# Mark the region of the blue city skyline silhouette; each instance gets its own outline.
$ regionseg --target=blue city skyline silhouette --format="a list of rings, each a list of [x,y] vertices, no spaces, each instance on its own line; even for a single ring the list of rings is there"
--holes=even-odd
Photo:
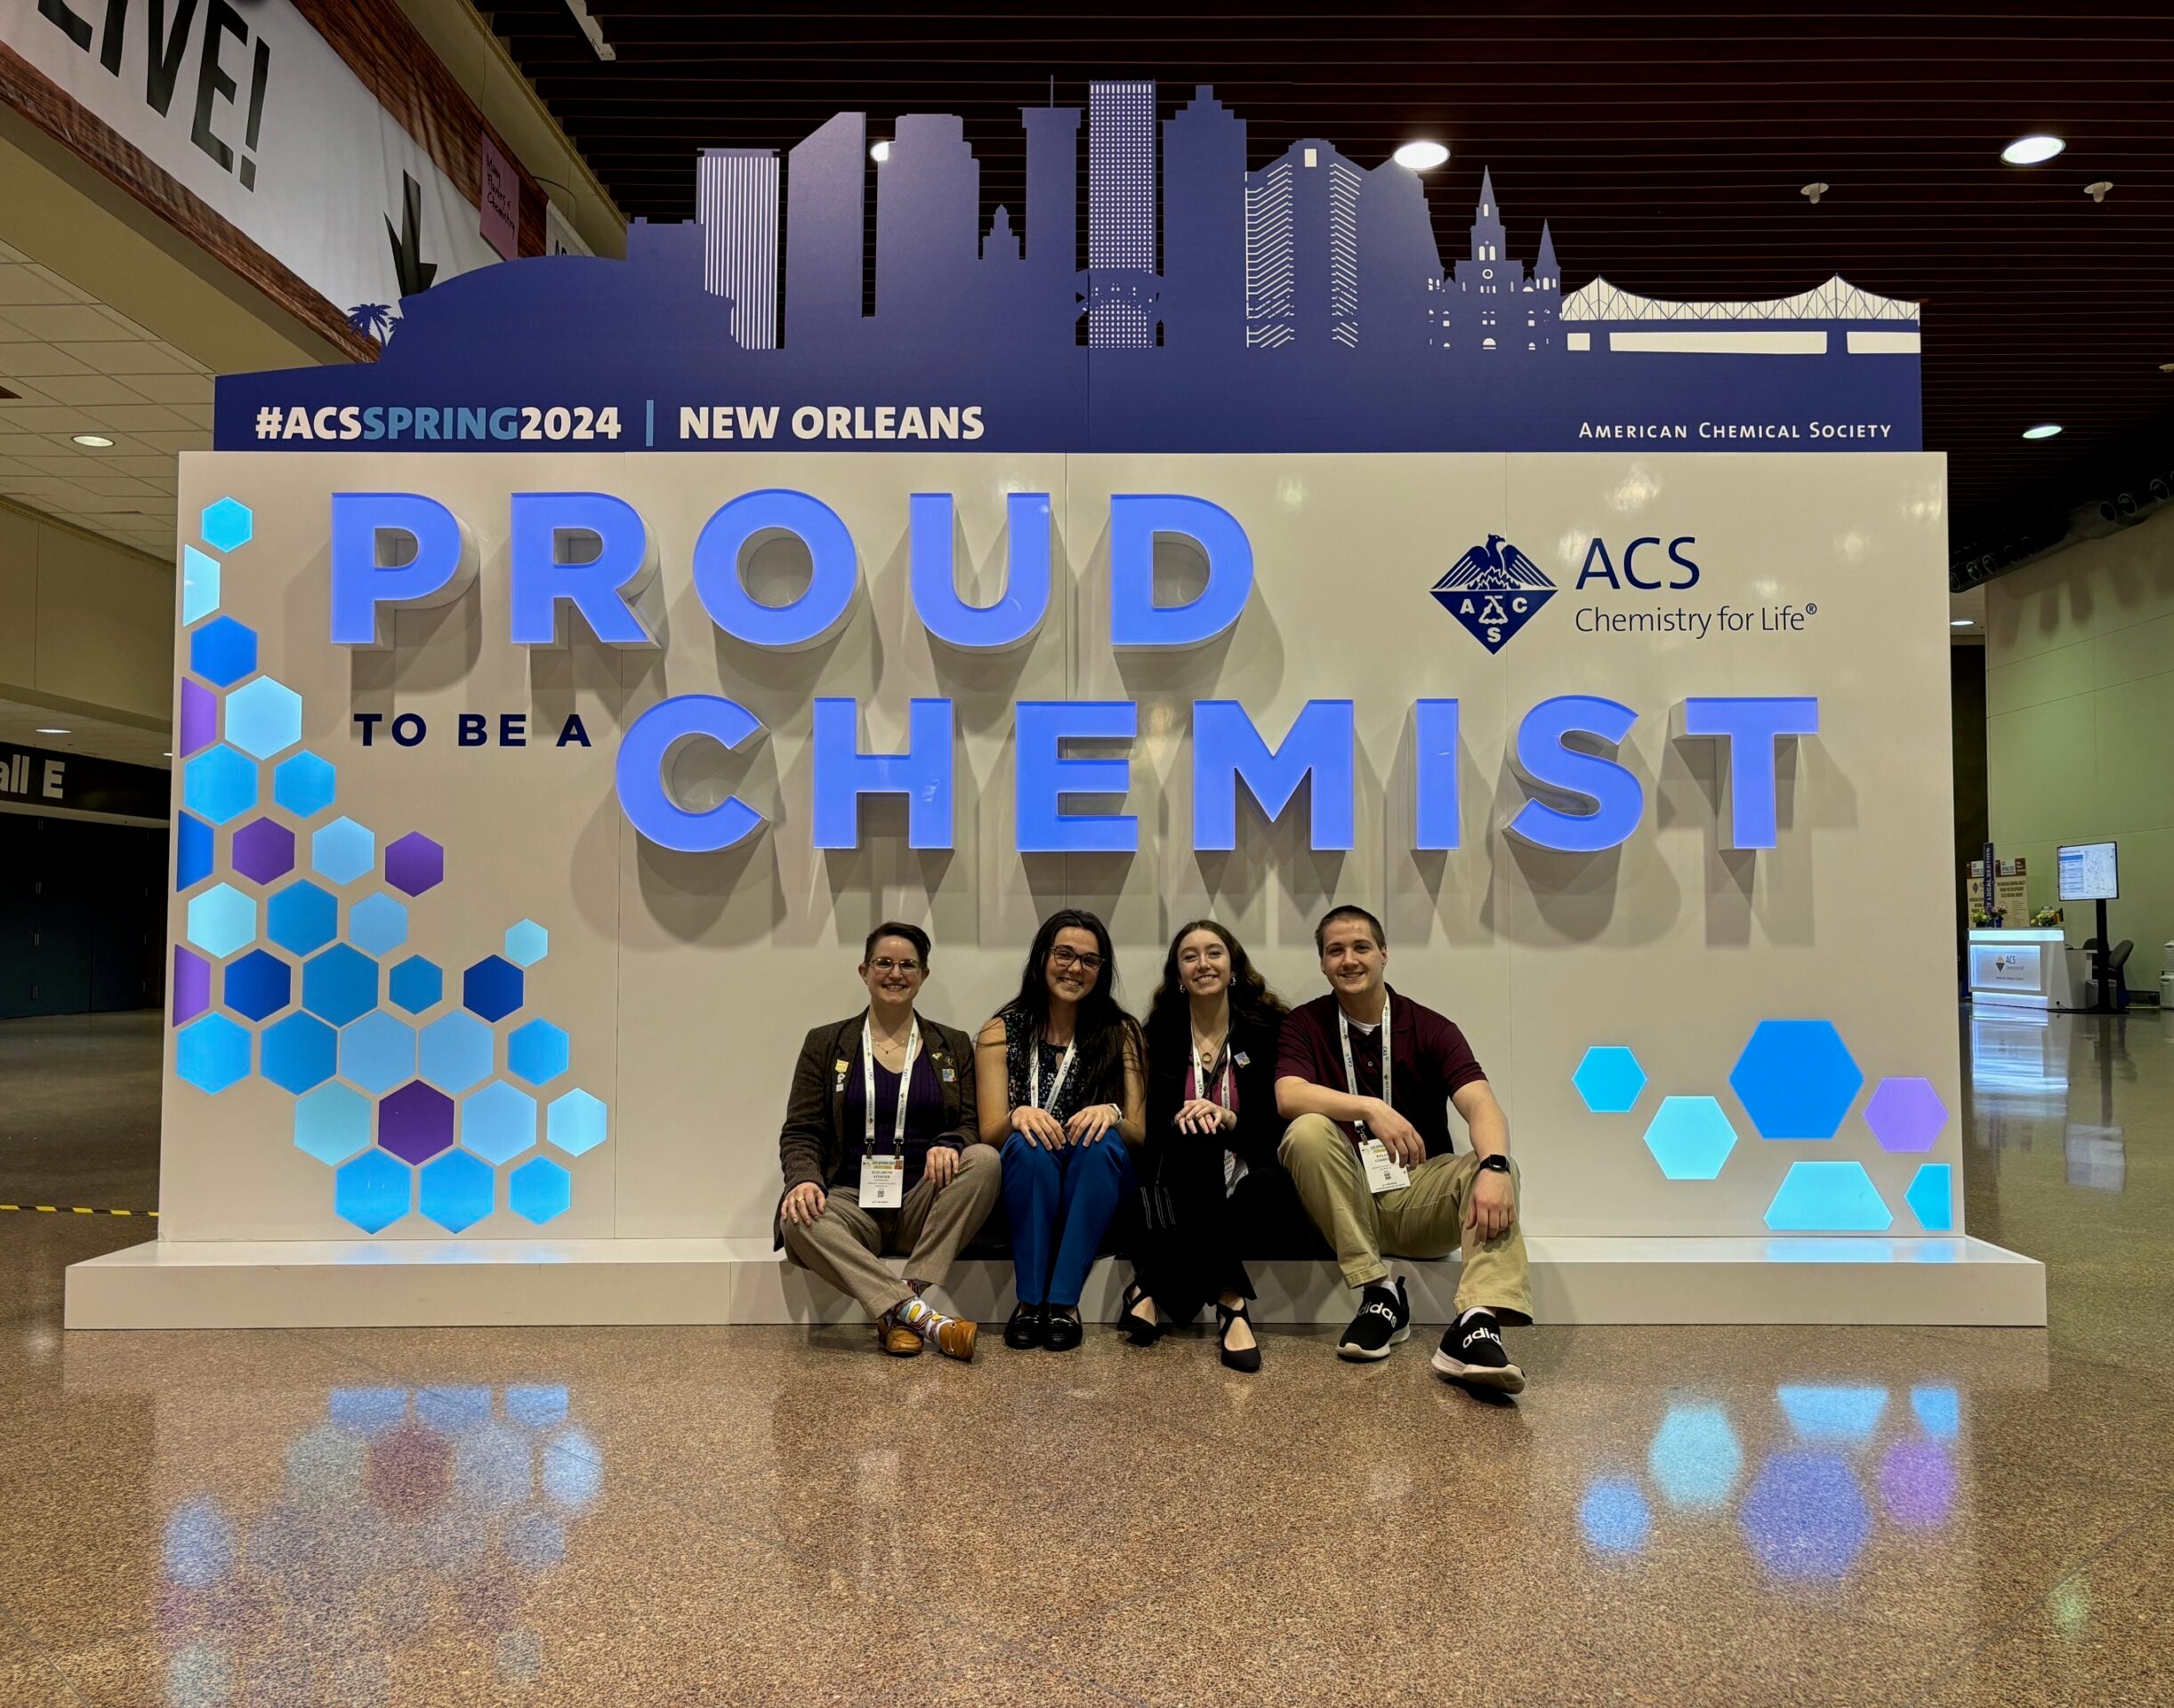
[[[1658,304],[1595,282],[1566,298],[1550,226],[1529,258],[1512,255],[1491,169],[1485,169],[1461,254],[1444,260],[1421,174],[1390,161],[1363,168],[1325,138],[1306,138],[1249,171],[1245,121],[1203,85],[1163,118],[1154,83],[1113,79],[1091,85],[1088,105],[1024,107],[1025,204],[983,214],[979,166],[955,114],[907,114],[895,122],[883,162],[872,165],[866,115],[841,112],[785,150],[714,149],[697,158],[697,219],[629,226],[625,261],[562,255],[487,265],[408,296],[377,364],[221,380],[216,442],[224,449],[258,447],[252,420],[266,405],[374,404],[448,413],[445,437],[395,439],[430,449],[494,448],[450,428],[458,407],[616,406],[624,425],[619,448],[916,448],[922,436],[874,438],[876,413],[978,411],[981,450],[1600,449],[1627,440],[1735,449],[1905,449],[1920,446],[1916,309],[1829,282],[1783,304]],[[682,420],[722,407],[780,411],[772,439],[724,440]],[[1838,443],[1775,430],[1863,424],[1871,437]],[[796,437],[793,412],[813,407],[824,431]],[[1717,443],[1695,431],[1717,423],[1732,431]]]

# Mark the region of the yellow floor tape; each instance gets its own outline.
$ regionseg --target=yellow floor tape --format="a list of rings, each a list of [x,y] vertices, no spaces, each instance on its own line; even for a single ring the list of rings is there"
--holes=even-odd
[[[157,1219],[158,1213],[155,1211],[139,1212],[124,1209],[101,1210],[79,1206],[68,1206],[66,1213],[79,1215],[94,1215],[102,1214],[119,1217],[141,1216],[149,1219]],[[47,1213],[62,1213],[60,1206],[42,1204],[33,1205],[23,1205],[12,1204],[0,1204],[0,1212],[31,1212]]]

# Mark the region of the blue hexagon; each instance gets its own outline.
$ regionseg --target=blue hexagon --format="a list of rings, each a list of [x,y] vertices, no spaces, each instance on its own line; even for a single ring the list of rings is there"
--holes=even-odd
[[[1649,1448],[1648,1473],[1670,1505],[1682,1510],[1711,1510],[1723,1505],[1733,1490],[1741,1470],[1743,1454],[1726,1409],[1711,1401],[1679,1400],[1671,1402]]]
[[[273,942],[296,955],[308,955],[332,940],[337,930],[337,900],[327,891],[307,881],[296,881],[273,895],[267,905],[267,933]]]
[[[1631,1110],[1647,1082],[1647,1075],[1630,1048],[1610,1045],[1588,1048],[1572,1078],[1588,1108],[1596,1113],[1623,1113]]]
[[[425,1027],[421,1033],[420,1061],[422,1076],[440,1089],[458,1095],[491,1076],[495,1059],[495,1038],[491,1027],[465,1011],[455,1011]]]
[[[254,520],[250,508],[230,495],[227,495],[205,507],[200,517],[200,536],[217,551],[231,552],[252,538]]]
[[[213,824],[222,826],[255,807],[258,798],[258,774],[255,763],[231,746],[219,744],[185,761],[183,769],[183,799],[189,809]]]
[[[1783,1452],[1770,1455],[1739,1512],[1739,1522],[1750,1550],[1771,1576],[1790,1581],[1834,1580],[1847,1575],[1872,1533],[1872,1517],[1846,1460],[1831,1453]]]
[[[208,1093],[216,1094],[247,1076],[250,1065],[251,1040],[248,1031],[223,1015],[213,1014],[202,1017],[183,1028],[176,1035],[176,1070],[181,1078]]]
[[[307,1013],[295,1013],[265,1029],[261,1051],[262,1076],[289,1092],[301,1095],[331,1078],[335,1071],[337,1035],[332,1027]]]
[[[427,1164],[421,1171],[420,1206],[424,1215],[449,1232],[461,1233],[492,1213],[495,1179],[492,1169],[464,1151],[455,1149]]]
[[[350,1088],[336,1084],[322,1084],[296,1100],[294,1139],[297,1148],[323,1163],[336,1166],[372,1144],[372,1106],[369,1100]]]
[[[580,1156],[603,1143],[608,1136],[607,1108],[603,1102],[578,1087],[554,1100],[547,1111],[547,1135],[552,1144],[572,1156]]]
[[[390,896],[377,892],[353,905],[349,914],[348,938],[358,947],[374,955],[382,955],[401,946],[406,940],[408,928],[407,907]]]
[[[262,1021],[287,1006],[292,995],[292,970],[287,963],[261,949],[242,956],[226,969],[223,979],[224,1005],[252,1020]]]
[[[548,1020],[538,1019],[527,1022],[511,1034],[507,1044],[507,1066],[515,1076],[538,1087],[567,1071],[569,1064],[569,1041],[567,1033]]]
[[[407,1213],[409,1209],[413,1186],[410,1169],[380,1150],[370,1149],[338,1169],[335,1178],[334,1204],[338,1215],[368,1233],[374,1235]]]
[[[177,892],[185,891],[211,874],[214,860],[214,832],[202,820],[184,812],[177,816],[176,833],[175,886]]]
[[[189,900],[186,912],[188,939],[216,958],[224,959],[253,941],[257,934],[258,908],[254,899],[223,882]]]
[[[519,1009],[523,1002],[524,976],[520,970],[501,957],[493,955],[468,968],[463,977],[463,1005],[484,1019],[494,1023]]]
[[[565,1213],[570,1205],[570,1174],[562,1166],[546,1157],[536,1157],[515,1170],[508,1179],[509,1206],[531,1222],[541,1225]]]
[[[1915,1172],[1904,1196],[1923,1228],[1932,1232],[1948,1232],[1953,1229],[1952,1172],[1950,1164],[1922,1164]]]
[[[304,964],[303,999],[306,1008],[336,1026],[346,1026],[377,1005],[378,964],[348,946],[336,944]]]
[[[302,699],[294,691],[269,677],[261,677],[228,695],[226,705],[226,740],[259,760],[269,759],[301,739]]]
[[[1891,1224],[1892,1215],[1862,1164],[1852,1160],[1793,1163],[1764,1217],[1768,1227],[1775,1231],[1882,1232]]]
[[[443,996],[443,975],[440,967],[426,958],[412,955],[392,967],[388,977],[388,995],[391,1003],[412,1014],[420,1014],[437,1004]]]
[[[370,872],[375,862],[374,834],[350,818],[342,817],[314,832],[311,841],[311,859],[316,870],[340,884],[352,882]]]
[[[1673,1180],[1703,1180],[1716,1179],[1738,1137],[1718,1101],[1710,1096],[1678,1096],[1666,1098],[1643,1136],[1646,1144],[1667,1179]]]
[[[546,929],[531,920],[525,919],[506,931],[503,946],[506,957],[524,969],[530,968],[548,954],[549,939]]]
[[[273,797],[278,806],[300,818],[309,818],[331,805],[336,795],[336,772],[332,764],[313,753],[302,752],[282,761],[273,770]]]
[[[367,1092],[380,1095],[415,1077],[417,1037],[413,1027],[382,1011],[374,1011],[342,1028],[339,1046],[340,1076]]]
[[[503,1081],[495,1081],[466,1099],[460,1109],[459,1140],[464,1148],[495,1164],[502,1164],[535,1146],[536,1138],[537,1113],[535,1099]]]
[[[1593,1481],[1580,1506],[1580,1525],[1589,1544],[1606,1552],[1633,1553],[1643,1551],[1651,1531],[1651,1511],[1640,1489],[1624,1478],[1612,1478]]]
[[[254,631],[228,616],[220,616],[189,634],[189,668],[195,674],[224,689],[256,671],[258,640]]]
[[[1759,1022],[1728,1078],[1763,1140],[1831,1140],[1838,1130],[1864,1078],[1832,1022],[1823,1019],[1770,1019]]]

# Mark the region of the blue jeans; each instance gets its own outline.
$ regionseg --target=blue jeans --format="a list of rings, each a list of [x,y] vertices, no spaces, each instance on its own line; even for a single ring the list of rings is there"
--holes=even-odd
[[[1023,1303],[1076,1306],[1104,1235],[1119,1204],[1136,1189],[1136,1176],[1128,1147],[1114,1129],[1095,1143],[1052,1151],[1030,1143],[1014,1132],[1002,1147],[1002,1188],[1013,1253],[1018,1299]]]

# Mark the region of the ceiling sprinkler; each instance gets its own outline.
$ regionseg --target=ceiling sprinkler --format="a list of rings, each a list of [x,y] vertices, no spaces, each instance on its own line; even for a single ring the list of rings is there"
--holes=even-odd
[[[2100,180],[2085,186],[2084,193],[2088,194],[2095,204],[2102,203],[2114,186],[2111,181]]]
[[[1801,187],[1800,193],[1815,205],[1818,204],[1822,197],[1832,186],[1824,181],[1815,181]]]

